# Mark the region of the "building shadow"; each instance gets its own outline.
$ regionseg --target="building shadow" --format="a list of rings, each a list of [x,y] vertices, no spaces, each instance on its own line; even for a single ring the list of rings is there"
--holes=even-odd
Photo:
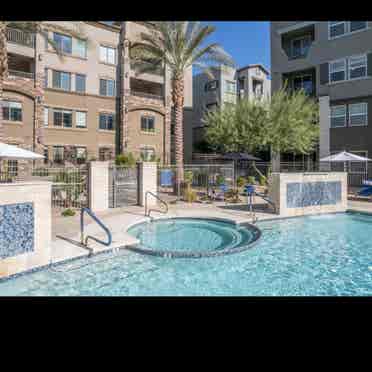
[[[217,207],[226,210],[241,212],[250,212],[250,208],[248,204],[230,204],[226,205],[222,205]],[[258,212],[270,214],[275,214],[271,207],[266,203],[256,203],[258,204],[253,204],[253,208],[251,209],[255,212]]]

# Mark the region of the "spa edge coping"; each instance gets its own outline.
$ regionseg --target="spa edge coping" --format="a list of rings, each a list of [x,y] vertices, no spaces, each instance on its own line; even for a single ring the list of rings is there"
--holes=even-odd
[[[23,181],[19,182],[3,183],[0,182],[0,187],[17,186],[23,186],[38,185],[42,185],[53,184],[53,182],[49,181]]]

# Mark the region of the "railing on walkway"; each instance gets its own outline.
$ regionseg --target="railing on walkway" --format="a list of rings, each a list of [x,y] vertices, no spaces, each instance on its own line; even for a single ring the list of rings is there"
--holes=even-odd
[[[144,92],[133,90],[131,90],[131,94],[135,96],[151,99],[158,100],[163,100],[163,95],[158,95]]]
[[[26,32],[18,29],[8,27],[6,31],[6,35],[7,39],[8,42],[22,45],[27,46],[33,48],[35,48],[35,34],[30,32]]]
[[[89,240],[93,240],[100,244],[107,246],[110,246],[112,242],[112,235],[110,231],[94,213],[88,208],[83,208],[81,209],[80,218],[80,224],[81,240],[81,244],[85,246],[88,246],[88,242]],[[107,236],[107,241],[103,241],[93,236],[89,235],[85,236],[84,233],[84,214],[87,213],[105,232]]]
[[[145,194],[145,216],[146,216],[150,217],[151,212],[158,212],[163,214],[167,214],[168,212],[168,204],[163,200],[155,194],[149,191],[148,190]],[[158,200],[161,204],[165,206],[165,210],[164,211],[157,209],[151,209],[153,208],[148,209],[148,197],[149,195],[153,197]]]
[[[29,72],[14,70],[9,70],[9,75],[11,76],[22,77],[20,78],[34,79],[34,75],[35,76],[33,72]]]

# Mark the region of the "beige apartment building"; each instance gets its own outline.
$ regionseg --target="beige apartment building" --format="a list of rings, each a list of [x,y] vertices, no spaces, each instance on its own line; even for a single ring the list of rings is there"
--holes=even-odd
[[[100,22],[80,22],[82,39],[73,37],[74,33],[63,33],[61,27],[74,30],[75,22],[46,22],[49,35],[64,53],[61,59],[42,36],[30,34],[14,29],[7,29],[9,68],[9,76],[4,85],[3,116],[5,142],[32,149],[45,155],[45,163],[53,165],[67,161],[78,163],[93,159],[102,160],[113,159],[116,153],[131,152],[137,157],[158,158],[164,163],[171,163],[172,135],[172,107],[170,91],[170,76],[168,70],[138,75],[134,69],[129,56],[130,44],[141,39],[141,33],[147,33],[152,26],[150,22],[125,22],[125,28]],[[192,72],[190,67],[185,76],[185,161],[191,156],[192,136]],[[17,167],[16,162],[10,162],[9,166]]]

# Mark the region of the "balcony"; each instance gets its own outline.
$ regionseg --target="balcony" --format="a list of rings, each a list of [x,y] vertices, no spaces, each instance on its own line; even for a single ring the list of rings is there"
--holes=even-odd
[[[27,32],[13,28],[7,28],[7,42],[25,46],[32,48],[35,48],[35,35],[36,34]]]
[[[8,70],[9,74],[9,76],[13,76],[23,78],[30,79],[34,79],[34,73],[32,72],[21,71],[13,70]]]
[[[283,74],[283,86],[286,82],[287,86],[287,90],[294,91],[301,89],[303,89],[307,95],[312,96],[316,96],[316,73],[315,68],[311,68],[305,70],[297,71],[287,74]]]
[[[163,84],[148,81],[134,78],[131,78],[130,81],[131,91],[131,95],[139,97],[149,99],[161,101],[164,97],[163,88],[164,90]]]
[[[292,60],[302,58],[306,58],[308,54],[310,48],[315,38],[315,29],[314,25],[303,27],[304,28],[294,30],[284,34],[281,37],[281,45],[289,60]]]
[[[11,53],[8,53],[8,58],[9,74],[10,78],[12,76],[20,78],[33,79],[34,79],[34,70],[35,66],[33,58],[29,58],[24,56]]]
[[[136,62],[138,63],[131,62],[130,66],[133,71],[138,72],[143,65],[143,67],[147,67],[151,66],[151,63],[143,61],[144,62]],[[162,76],[163,76],[164,72],[164,68],[160,66],[161,67],[156,67],[156,68],[146,73]]]

